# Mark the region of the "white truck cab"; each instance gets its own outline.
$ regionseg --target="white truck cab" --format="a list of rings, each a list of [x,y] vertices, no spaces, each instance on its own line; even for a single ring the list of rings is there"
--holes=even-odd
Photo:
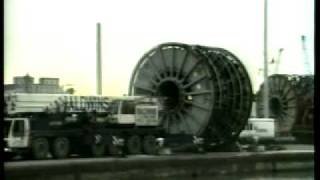
[[[5,145],[4,149],[5,153],[18,153],[25,150],[28,148],[30,140],[30,122],[28,118],[4,118],[4,137]]]

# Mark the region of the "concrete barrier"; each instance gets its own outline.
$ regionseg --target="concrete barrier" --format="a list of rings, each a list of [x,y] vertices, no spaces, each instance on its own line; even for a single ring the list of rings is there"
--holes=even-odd
[[[240,153],[222,153],[198,154],[162,156],[130,156],[126,158],[103,158],[95,159],[91,158],[79,159],[55,160],[35,161],[9,162],[5,163],[4,167],[5,171],[5,178],[8,180],[51,180],[61,179],[66,180],[98,180],[115,179],[119,180],[134,179],[164,179],[170,177],[177,177],[212,176],[224,174],[263,172],[267,172],[307,170],[314,170],[314,151],[277,151],[271,152],[250,153],[246,152]]]

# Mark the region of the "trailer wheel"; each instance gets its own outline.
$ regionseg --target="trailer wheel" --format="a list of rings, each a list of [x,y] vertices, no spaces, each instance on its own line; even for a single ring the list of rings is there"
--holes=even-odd
[[[46,159],[49,152],[49,144],[47,139],[45,138],[38,138],[34,140],[33,139],[32,146],[32,155],[34,159]]]
[[[105,155],[106,147],[104,143],[99,143],[97,144],[93,144],[91,147],[91,154],[95,157],[101,157]]]
[[[156,138],[154,136],[150,135],[146,136],[145,135],[143,142],[143,149],[146,154],[156,154],[157,149]]]
[[[108,148],[108,153],[111,155],[118,155],[122,154],[122,150],[121,147],[119,147],[111,143],[109,143]]]
[[[141,141],[139,136],[135,135],[134,136],[130,136],[127,140],[126,146],[127,148],[128,153],[131,154],[140,154],[141,152]]]
[[[56,138],[53,143],[53,147],[52,152],[54,154],[52,154],[54,158],[59,158],[57,159],[66,158],[68,156],[70,147],[70,144],[68,139],[64,137],[58,137],[60,138]]]

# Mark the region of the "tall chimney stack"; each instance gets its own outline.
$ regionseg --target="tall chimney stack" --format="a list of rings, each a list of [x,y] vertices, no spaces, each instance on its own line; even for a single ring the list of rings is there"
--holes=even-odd
[[[98,95],[102,95],[102,74],[101,57],[101,30],[100,23],[97,23],[97,35],[96,50],[97,56],[96,73],[96,81],[97,79],[96,86],[96,94]]]

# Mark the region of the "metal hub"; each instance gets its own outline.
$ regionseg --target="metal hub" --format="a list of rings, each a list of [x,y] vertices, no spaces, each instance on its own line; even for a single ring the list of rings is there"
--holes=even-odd
[[[271,111],[271,113],[275,115],[275,116],[279,116],[281,114],[282,110],[283,107],[279,98],[277,97],[272,97],[269,102],[269,107]]]
[[[182,104],[179,102],[181,102],[180,99],[182,98],[183,94],[183,89],[180,87],[179,86],[177,82],[169,80],[165,81],[163,81],[163,82],[159,84],[157,92],[158,96],[163,97],[163,106],[165,111],[172,111],[176,110],[181,109]]]

